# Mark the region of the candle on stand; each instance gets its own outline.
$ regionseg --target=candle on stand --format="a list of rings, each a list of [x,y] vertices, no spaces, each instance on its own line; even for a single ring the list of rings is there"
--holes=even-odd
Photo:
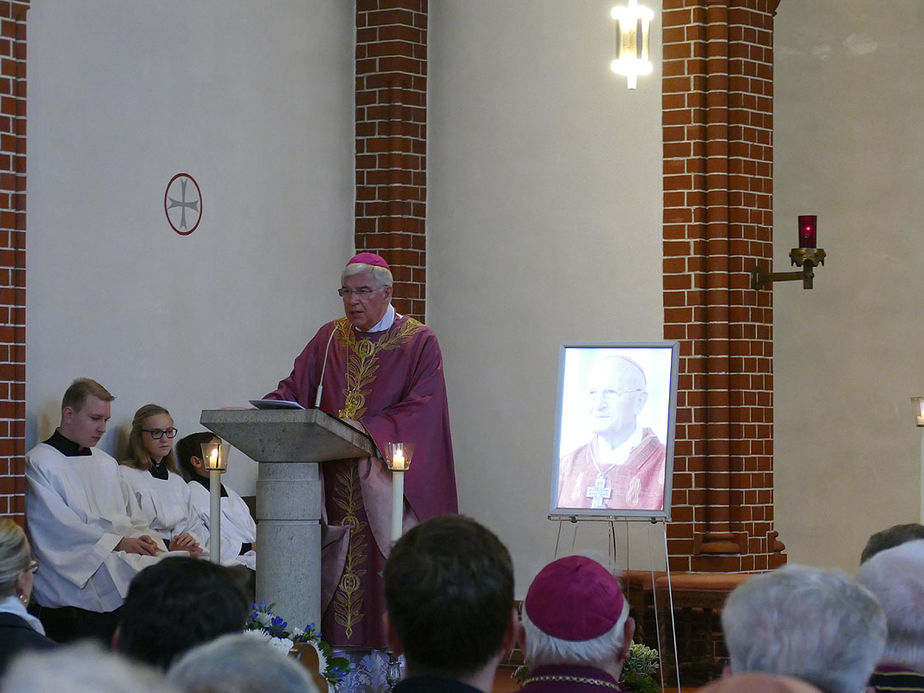
[[[386,445],[384,456],[388,467],[392,473],[392,495],[391,538],[393,542],[398,540],[403,532],[404,496],[404,474],[409,468],[413,455],[414,445],[411,443],[393,442]]]
[[[798,232],[800,248],[817,248],[817,215],[800,215],[798,218],[799,228]]]
[[[209,546],[210,560],[214,563],[220,563],[220,529],[221,517],[220,504],[221,472],[212,468],[209,473],[210,481],[210,507]]]
[[[392,474],[392,488],[393,486],[392,509],[391,538],[393,542],[398,540],[401,536],[403,531],[403,515],[404,505],[403,501],[404,491],[404,472],[400,471],[396,468]]]
[[[210,505],[209,518],[209,557],[211,562],[220,564],[220,540],[221,508],[220,504],[221,490],[221,475],[227,468],[229,444],[215,437],[211,442],[201,444],[202,459],[209,474]]]

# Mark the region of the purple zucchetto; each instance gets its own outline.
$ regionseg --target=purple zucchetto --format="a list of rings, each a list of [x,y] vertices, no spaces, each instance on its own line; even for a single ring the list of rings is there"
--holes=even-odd
[[[382,257],[377,254],[369,252],[361,252],[352,257],[348,262],[347,265],[355,264],[359,263],[364,264],[381,267],[390,271],[390,268],[386,261]]]
[[[569,641],[584,641],[594,639],[610,631],[619,621],[625,607],[625,600],[617,578],[596,561],[582,556],[569,556],[554,561],[541,570],[530,586],[524,604],[526,615],[539,630],[552,637]]]

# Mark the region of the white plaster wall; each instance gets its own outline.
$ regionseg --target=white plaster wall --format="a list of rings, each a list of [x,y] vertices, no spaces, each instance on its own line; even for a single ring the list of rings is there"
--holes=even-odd
[[[660,21],[655,24],[651,43],[656,71],[631,92],[608,68],[613,49],[612,3],[593,0],[443,0],[430,4],[430,105],[428,170],[428,321],[441,340],[449,393],[461,510],[492,527],[512,550],[521,594],[537,571],[554,556],[557,526],[548,521],[559,347],[564,341],[659,341],[663,334],[661,282],[662,232]],[[607,552],[605,527],[581,524],[575,547]],[[648,533],[643,530],[630,547],[640,561],[649,554]],[[663,556],[663,530],[653,529],[653,554]],[[559,552],[571,552],[572,528],[566,527]],[[660,2],[647,2],[655,11],[660,16]]]
[[[918,346],[924,338],[918,302],[924,291],[922,217],[924,213],[924,133],[920,124],[924,95],[920,66],[924,63],[924,2],[907,0],[871,3],[860,0],[782,0],[775,22],[775,265],[788,265],[788,250],[796,244],[796,215],[817,213],[819,245],[829,254],[825,266],[816,271],[815,289],[806,292],[795,282],[775,286],[775,520],[791,561],[854,569],[869,534],[896,523],[920,521],[921,485],[921,440],[911,415],[910,396],[924,394],[924,376]]]
[[[341,313],[336,291],[340,267],[352,248],[353,156],[353,3],[336,0],[157,0],[39,0],[29,9],[27,308],[27,447],[47,436],[58,422],[60,395],[75,376],[94,376],[116,395],[111,426],[101,446],[114,454],[136,407],[153,400],[171,410],[181,435],[198,430],[200,409],[242,404],[273,389],[318,325]],[[196,177],[203,195],[203,219],[194,234],[181,238],[168,225],[162,205],[166,184],[179,171]],[[243,493],[253,493],[255,465],[238,453],[232,456],[228,482]]]

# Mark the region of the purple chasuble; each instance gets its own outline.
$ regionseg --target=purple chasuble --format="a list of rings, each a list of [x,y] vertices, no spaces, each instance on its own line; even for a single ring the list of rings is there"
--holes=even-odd
[[[320,408],[327,413],[360,421],[380,450],[389,442],[410,442],[416,446],[410,468],[405,474],[405,526],[442,514],[458,512],[453,456],[441,353],[436,337],[429,328],[412,318],[400,316],[388,330],[372,333],[357,332],[345,317],[324,325],[296,359],[293,370],[266,399],[293,400],[308,408],[313,407],[327,344],[330,337]],[[326,641],[335,646],[385,647],[382,618],[385,608],[381,574],[390,542],[391,474],[379,458],[322,463],[325,515],[322,519],[322,633]]]

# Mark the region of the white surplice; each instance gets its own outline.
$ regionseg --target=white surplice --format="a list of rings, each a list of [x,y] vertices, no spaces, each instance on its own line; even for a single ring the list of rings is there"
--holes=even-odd
[[[30,538],[42,569],[35,575],[34,594],[39,604],[46,607],[72,606],[95,612],[109,612],[121,606],[134,574],[168,554],[162,542],[158,542],[163,553],[151,557],[114,550],[121,538],[148,535],[157,540],[157,533],[152,531],[129,488],[121,480],[115,458],[93,447],[89,456],[66,456],[50,445],[42,442],[26,454],[26,513]]]
[[[252,570],[256,570],[256,554],[253,549],[241,554],[240,552],[244,544],[253,544],[256,540],[256,525],[247,505],[237,492],[223,484],[227,496],[220,499],[221,516],[220,533],[220,551],[222,564],[227,565],[239,562]],[[210,498],[210,491],[201,483],[194,480],[189,482],[191,506],[199,519],[209,528]]]
[[[185,480],[179,475],[169,471],[167,480],[157,479],[148,471],[133,468],[123,464],[119,466],[119,473],[124,482],[128,484],[148,522],[149,526],[166,542],[183,533],[189,533],[203,549],[207,551],[208,541],[208,530],[205,524],[199,519],[190,503],[190,490]]]

